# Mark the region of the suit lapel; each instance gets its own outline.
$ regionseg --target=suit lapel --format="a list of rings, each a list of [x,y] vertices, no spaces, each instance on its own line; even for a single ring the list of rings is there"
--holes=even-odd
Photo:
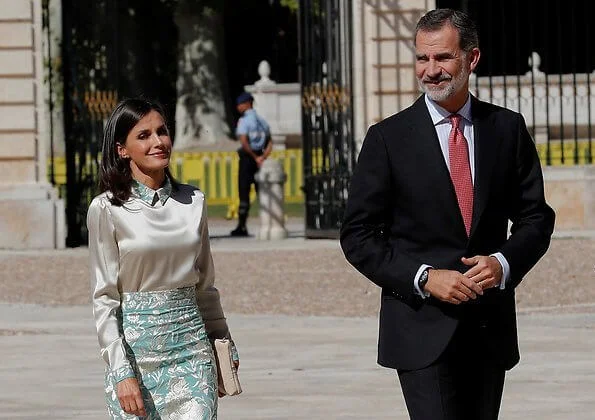
[[[458,220],[460,225],[460,230],[462,234],[466,236],[464,222],[459,208],[455,190],[443,155],[435,128],[425,102],[423,94],[413,105],[414,112],[410,127],[412,132],[411,135],[415,138],[421,149],[427,152],[427,161],[429,165],[425,167],[425,175],[430,177],[435,188],[437,199],[443,210],[452,216],[452,220]]]
[[[436,132],[424,99],[423,94],[413,105],[414,112],[411,124],[412,136],[417,139],[422,149],[427,151],[428,159],[431,167],[427,168],[426,175],[431,177],[436,188],[439,202],[443,204],[445,211],[453,215],[453,220],[458,220],[460,225],[460,231],[465,234],[464,222],[459,208],[455,190],[439,144]],[[489,108],[472,95],[472,106],[471,110],[473,123],[474,137],[475,170],[474,191],[474,205],[471,232],[471,236],[478,224],[489,198],[490,183],[499,145],[499,138],[490,115]]]
[[[499,144],[499,140],[496,129],[493,125],[493,121],[488,117],[490,116],[488,107],[476,98],[472,96],[472,113],[474,136],[475,160],[474,205],[471,229],[471,236],[477,226],[488,201],[492,174],[496,159]]]

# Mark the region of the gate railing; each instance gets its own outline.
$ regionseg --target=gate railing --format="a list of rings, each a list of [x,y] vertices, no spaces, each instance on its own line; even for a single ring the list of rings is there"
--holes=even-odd
[[[306,238],[338,237],[346,202],[349,182],[355,162],[355,145],[353,136],[352,81],[352,2],[348,0],[301,0],[299,4],[300,46],[300,79],[302,86],[302,120]]]
[[[593,153],[595,149],[595,141],[593,141],[593,121],[595,121],[595,78],[588,74],[574,74],[548,75],[540,71],[541,57],[534,51],[528,59],[532,69],[524,75],[508,76],[477,77],[473,74],[470,81],[470,90],[479,98],[516,111],[522,114],[541,152],[540,156],[544,165],[572,165],[593,163]]]

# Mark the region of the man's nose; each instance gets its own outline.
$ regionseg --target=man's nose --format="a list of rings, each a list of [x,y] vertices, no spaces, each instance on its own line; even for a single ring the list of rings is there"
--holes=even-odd
[[[428,61],[428,64],[426,69],[426,73],[429,77],[434,78],[440,75],[441,73],[441,69],[440,67],[435,60],[432,59]]]

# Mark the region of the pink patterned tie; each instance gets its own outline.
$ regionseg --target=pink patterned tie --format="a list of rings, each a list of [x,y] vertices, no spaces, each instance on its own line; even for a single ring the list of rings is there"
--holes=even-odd
[[[449,117],[452,127],[449,137],[449,151],[450,173],[455,190],[459,206],[464,222],[467,234],[469,237],[473,212],[473,185],[469,160],[467,141],[466,140],[463,133],[459,127],[461,116],[457,114],[453,114]]]

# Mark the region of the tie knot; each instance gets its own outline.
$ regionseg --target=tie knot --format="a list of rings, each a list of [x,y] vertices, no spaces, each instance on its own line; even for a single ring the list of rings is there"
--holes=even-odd
[[[451,114],[449,117],[453,129],[455,129],[459,128],[459,124],[461,119],[461,116],[458,114]]]

